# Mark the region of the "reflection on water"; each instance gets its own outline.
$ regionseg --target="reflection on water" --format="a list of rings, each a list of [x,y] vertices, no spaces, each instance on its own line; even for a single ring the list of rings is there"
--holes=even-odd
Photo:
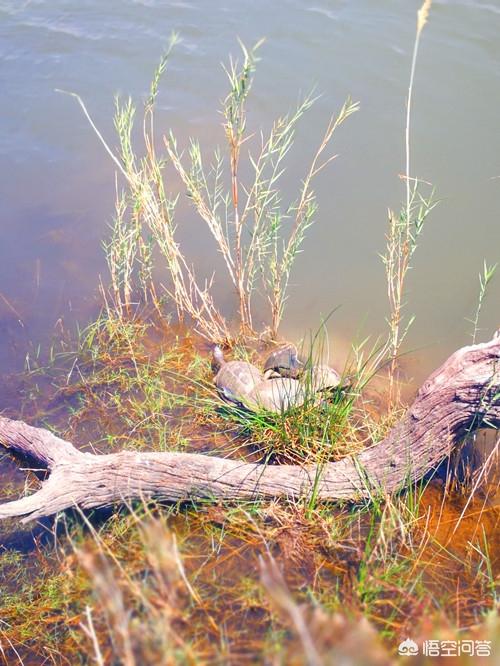
[[[249,130],[270,126],[271,119],[294,104],[298,93],[315,87],[323,94],[302,126],[289,168],[288,196],[303,174],[303,161],[311,152],[331,111],[337,109],[348,93],[361,102],[361,111],[342,128],[335,145],[341,157],[317,180],[320,216],[297,263],[284,333],[294,338],[318,324],[321,317],[340,305],[329,325],[332,338],[341,350],[350,339],[383,331],[386,302],[383,270],[378,254],[383,248],[387,206],[397,208],[402,197],[404,100],[418,3],[291,0],[271,4],[260,0],[183,2],[151,0],[28,1],[0,0],[0,77],[3,94],[0,121],[1,198],[0,289],[0,368],[4,371],[21,368],[29,343],[48,342],[59,319],[84,322],[92,315],[93,297],[104,264],[100,245],[113,211],[114,169],[72,99],[56,94],[56,87],[81,93],[104,134],[112,141],[113,94],[118,91],[144,99],[152,71],[172,29],[183,36],[159,98],[158,129],[174,128],[182,143],[191,135],[199,136],[207,150],[224,139],[217,108],[226,88],[220,62],[237,50],[236,35],[248,43],[267,36],[250,107]],[[500,136],[497,113],[500,99],[500,12],[495,3],[466,0],[435,2],[423,40],[416,78],[413,135],[413,173],[434,184],[440,203],[427,227],[410,284],[408,311],[418,315],[407,348],[421,348],[418,365],[408,369],[418,380],[450,352],[469,340],[466,318],[474,311],[478,275],[483,259],[497,261],[500,236]],[[217,258],[193,232],[195,221],[186,209],[179,221],[191,253],[201,272],[209,273]],[[493,286],[482,321],[488,331],[497,324],[495,306],[500,288]],[[217,289],[224,302],[231,300],[229,286],[220,278]]]

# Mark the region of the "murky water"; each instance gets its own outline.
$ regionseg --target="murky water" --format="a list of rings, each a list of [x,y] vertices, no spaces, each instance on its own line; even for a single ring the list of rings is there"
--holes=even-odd
[[[387,309],[383,268],[378,255],[383,249],[387,206],[398,208],[405,192],[398,176],[404,169],[404,108],[418,1],[284,0],[272,3],[256,0],[187,2],[154,0],[120,0],[76,2],[72,0],[0,0],[0,76],[2,96],[0,119],[1,212],[0,217],[0,370],[20,370],[30,342],[47,344],[59,321],[85,323],[91,315],[99,274],[106,274],[101,247],[112,214],[114,198],[114,168],[73,100],[55,92],[56,87],[80,93],[106,137],[113,143],[113,95],[118,92],[144,99],[154,67],[173,29],[183,37],[159,97],[158,129],[173,128],[183,144],[189,135],[198,136],[207,149],[224,140],[218,108],[226,89],[220,62],[238,52],[237,35],[250,44],[265,35],[253,97],[249,105],[249,129],[269,128],[272,118],[292,106],[300,93],[315,88],[323,94],[301,127],[285,188],[290,195],[329,116],[349,93],[361,103],[361,111],[338,132],[335,149],[341,156],[316,182],[321,213],[296,267],[284,332],[293,338],[318,325],[321,316],[340,306],[329,323],[332,338],[341,348],[353,338],[382,332]],[[497,1],[443,0],[435,2],[422,39],[416,79],[413,121],[413,174],[433,183],[441,203],[435,209],[415,261],[408,292],[408,312],[417,316],[407,347],[420,348],[418,365],[411,370],[418,380],[455,348],[469,341],[470,325],[465,320],[474,310],[478,285],[477,276],[484,258],[493,263],[500,258],[500,130],[497,111],[500,103],[500,5]],[[197,234],[188,244],[191,259],[208,273],[216,259]],[[500,278],[492,288],[484,310],[485,338],[496,325]],[[187,215],[178,221],[187,239],[199,221]],[[218,292],[226,303],[232,294],[221,278]]]

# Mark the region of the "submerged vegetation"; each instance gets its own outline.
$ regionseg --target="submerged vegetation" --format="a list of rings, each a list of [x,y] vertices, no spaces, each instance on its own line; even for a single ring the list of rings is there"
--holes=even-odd
[[[82,512],[77,509],[9,540],[13,524],[3,524],[0,570],[4,582],[0,604],[0,656],[7,664],[147,664],[393,664],[401,641],[471,641],[489,648],[493,664],[500,650],[499,595],[500,559],[498,485],[492,482],[496,444],[486,466],[458,480],[456,460],[400,494],[375,493],[366,501],[333,506],[312,495],[295,501],[132,503],[111,511]],[[115,121],[120,151],[115,154],[80,104],[121,173],[111,237],[105,246],[111,277],[111,291],[102,290],[105,303],[101,317],[79,334],[77,347],[62,340],[48,367],[34,363],[20,380],[23,416],[51,427],[82,448],[104,453],[124,449],[201,452],[268,464],[322,464],[357,452],[383,438],[405,410],[400,397],[396,362],[412,319],[403,317],[406,278],[434,197],[420,194],[420,183],[410,176],[409,139],[412,86],[419,40],[431,3],[427,0],[419,13],[408,100],[406,132],[406,204],[399,215],[390,213],[384,262],[389,299],[389,334],[370,348],[368,339],[353,347],[340,385],[320,402],[308,393],[304,404],[281,414],[251,412],[224,405],[215,390],[210,363],[210,344],[223,341],[233,356],[261,365],[264,354],[278,337],[292,265],[316,213],[313,178],[334,157],[326,155],[336,129],[359,107],[349,99],[329,122],[294,202],[285,204],[279,187],[298,123],[315,100],[307,95],[294,111],[276,120],[256,156],[247,155],[254,175],[250,184],[242,182],[240,164],[247,137],[246,110],[259,48],[243,49],[243,63],[231,62],[227,69],[230,89],[222,107],[228,156],[216,151],[207,169],[199,143],[192,139],[185,155],[172,132],[163,139],[163,155],[154,136],[154,102],[176,40],[175,36],[155,73],[142,120],[145,154],[140,158],[133,146],[134,104],[117,101]],[[167,167],[183,185],[196,215],[208,226],[235,294],[238,322],[228,322],[215,302],[211,284],[196,274],[177,239],[175,215],[178,195],[168,192]],[[485,264],[473,324],[475,342],[481,308],[495,269]],[[326,340],[321,329],[303,348],[312,360],[325,357]],[[254,308],[263,294],[268,310],[268,331],[255,331]],[[170,278],[160,289],[156,275],[158,259]],[[20,490],[14,482],[3,494],[14,495]],[[433,663],[422,652],[415,663]],[[477,663],[464,652],[461,663]],[[39,478],[30,473],[31,487]]]

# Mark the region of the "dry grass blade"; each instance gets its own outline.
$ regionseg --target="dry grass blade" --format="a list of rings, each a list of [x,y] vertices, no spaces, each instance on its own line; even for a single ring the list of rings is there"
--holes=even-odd
[[[87,605],[85,611],[87,623],[86,625],[82,623],[80,625],[85,634],[91,639],[94,652],[94,656],[96,663],[100,666],[105,666],[104,659],[100,647],[98,638],[95,629],[92,617],[92,611],[91,607]]]
[[[417,15],[417,26],[412,57],[406,109],[405,138],[405,173],[406,205],[398,217],[389,210],[389,231],[387,235],[387,248],[383,260],[385,265],[390,309],[388,350],[391,360],[389,375],[390,384],[389,397],[391,403],[398,404],[400,395],[394,395],[397,358],[402,343],[413,321],[413,317],[404,323],[402,315],[406,277],[410,266],[410,261],[417,246],[417,242],[427,216],[434,206],[433,193],[426,199],[419,194],[419,181],[411,177],[410,164],[410,130],[413,90],[416,65],[421,33],[427,21],[432,0],[425,0]]]
[[[432,3],[432,0],[425,0],[423,4],[419,10],[417,16],[418,16],[417,21],[417,31],[420,35],[420,33],[427,22]]]
[[[265,561],[261,556],[260,563],[261,581],[265,588],[270,598],[279,610],[287,615],[291,621],[300,639],[305,655],[307,662],[310,666],[322,666],[323,661],[315,646],[314,640],[307,626],[303,613],[293,599],[275,559],[270,554]]]
[[[110,566],[106,559],[102,555],[81,551],[77,554],[81,564],[93,581],[93,586],[101,607],[105,612],[114,642],[114,647],[124,666],[135,666],[136,662],[133,651],[130,624],[130,616],[126,609],[122,592]]]

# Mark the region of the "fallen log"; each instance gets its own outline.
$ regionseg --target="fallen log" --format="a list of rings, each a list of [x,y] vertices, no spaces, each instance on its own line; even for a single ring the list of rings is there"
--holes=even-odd
[[[23,522],[51,515],[72,507],[87,509],[135,499],[155,498],[172,501],[206,498],[223,499],[254,499],[260,497],[297,497],[314,494],[323,500],[358,500],[369,497],[372,493],[396,491],[421,478],[442,462],[465,436],[481,427],[498,428],[500,423],[500,338],[497,334],[490,342],[466,347],[457,351],[426,380],[403,418],[383,440],[360,453],[322,466],[274,465],[255,464],[201,454],[138,452],[126,451],[105,455],[85,453],[46,430],[0,416],[0,444],[15,453],[31,458],[48,469],[49,475],[38,491],[29,496],[0,505],[0,518],[23,517]]]

